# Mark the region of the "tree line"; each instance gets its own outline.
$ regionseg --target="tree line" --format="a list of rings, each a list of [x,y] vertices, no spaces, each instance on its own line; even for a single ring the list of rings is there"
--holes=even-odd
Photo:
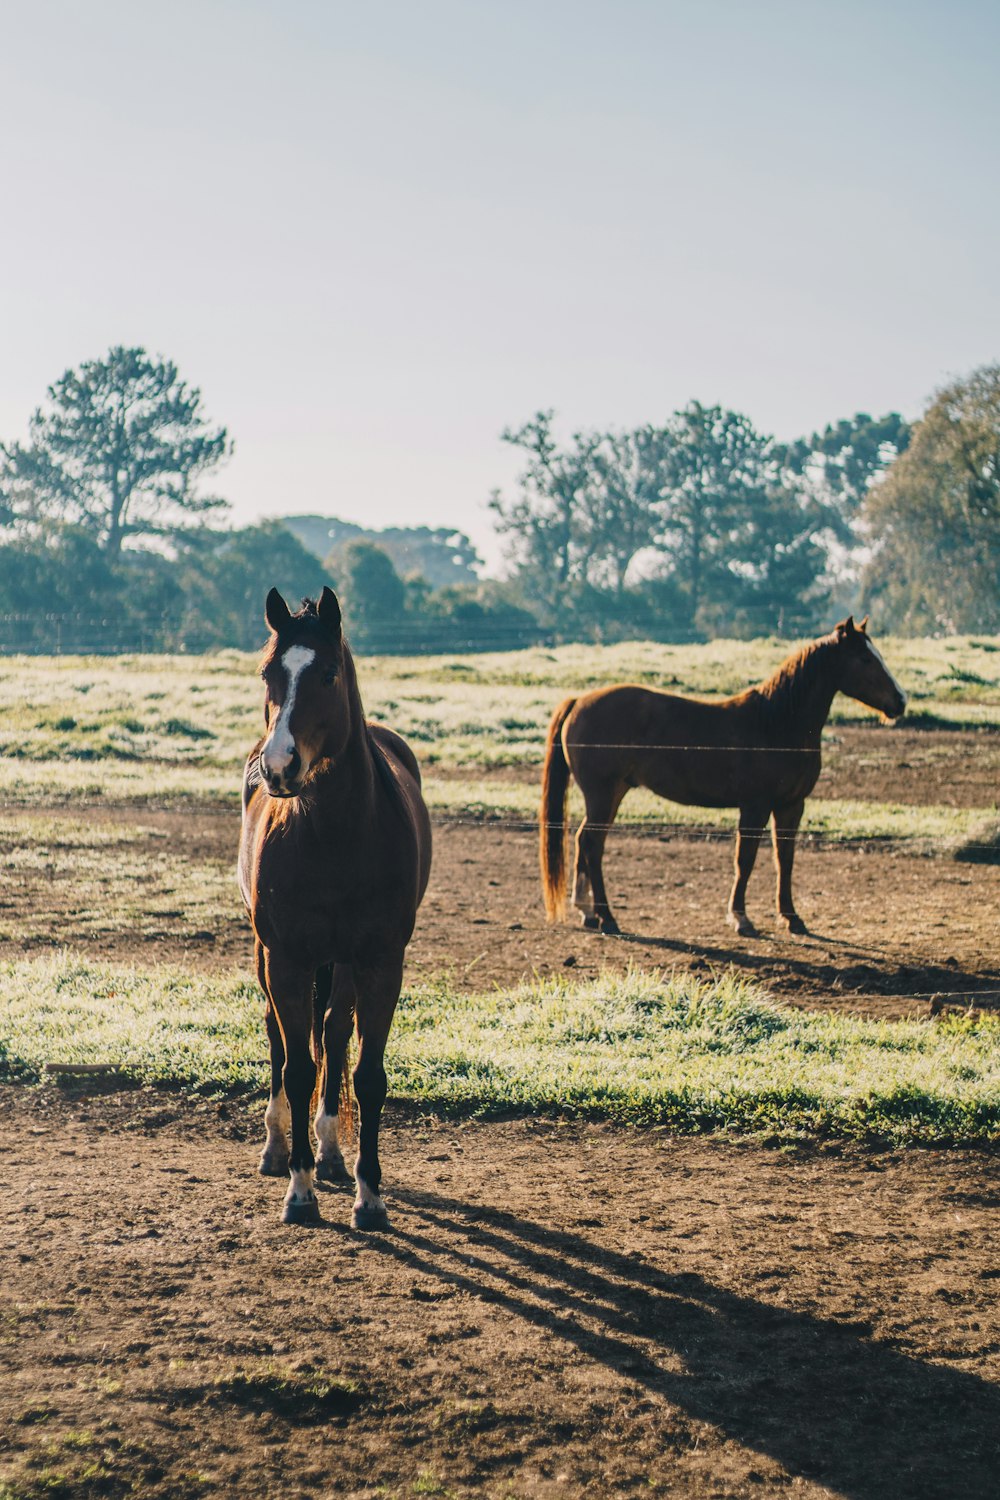
[[[815,633],[839,611],[872,609],[882,630],[934,632],[1000,630],[1000,366],[987,366],[941,390],[913,428],[898,413],[854,415],[793,443],[762,433],[743,414],[693,401],[658,425],[556,436],[554,413],[545,410],[501,437],[522,456],[522,469],[511,493],[494,492],[489,504],[508,557],[505,581],[477,580],[479,560],[467,536],[444,528],[414,527],[376,533],[324,517],[300,516],[236,530],[225,527],[226,501],[207,486],[233,450],[228,432],[208,419],[199,391],[182,380],[176,366],[139,348],[118,348],[63,375],[31,418],[27,442],[0,445],[0,645],[9,650],[195,650],[260,643],[260,600],[275,581],[290,596],[313,593],[324,576],[340,591],[354,644],[366,651],[496,649],[555,640]]]

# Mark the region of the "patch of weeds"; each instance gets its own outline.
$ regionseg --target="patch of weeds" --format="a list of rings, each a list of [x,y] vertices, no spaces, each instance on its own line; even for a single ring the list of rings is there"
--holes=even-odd
[[[433,1471],[423,1470],[413,1482],[411,1488],[413,1495],[447,1496],[450,1492],[446,1488],[443,1482],[434,1475]]]
[[[347,1418],[359,1409],[367,1398],[367,1393],[357,1382],[314,1374],[308,1376],[280,1370],[266,1369],[258,1372],[239,1372],[218,1378],[208,1387],[191,1388],[176,1394],[194,1401],[204,1400],[213,1405],[230,1405],[246,1411],[271,1414],[294,1426],[307,1425],[321,1419]]]
[[[18,1419],[20,1425],[40,1425],[49,1421],[55,1414],[55,1409],[48,1406],[34,1406],[25,1408]]]
[[[214,733],[185,719],[171,718],[164,723],[162,727],[165,734],[176,736],[181,736],[196,740],[216,738]]]

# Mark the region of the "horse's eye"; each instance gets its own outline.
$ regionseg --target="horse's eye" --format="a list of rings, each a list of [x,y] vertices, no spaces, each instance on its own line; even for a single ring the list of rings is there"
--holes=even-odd
[[[336,668],[331,668],[324,673],[322,679],[323,684],[329,686],[335,682],[337,676],[337,672]]]

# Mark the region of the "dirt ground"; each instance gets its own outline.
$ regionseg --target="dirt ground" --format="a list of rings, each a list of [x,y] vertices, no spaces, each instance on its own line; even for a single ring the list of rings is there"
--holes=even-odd
[[[797,906],[811,932],[796,939],[775,930],[770,852],[763,849],[749,889],[748,910],[760,929],[757,939],[737,938],[725,921],[732,857],[732,838],[663,837],[613,830],[605,864],[611,900],[625,934],[619,939],[583,931],[575,917],[557,926],[546,924],[538,886],[536,835],[520,826],[437,823],[432,877],[408,956],[407,981],[448,971],[467,990],[563,972],[592,977],[604,968],[619,970],[631,963],[707,974],[731,967],[759,981],[786,1003],[886,1017],[925,1014],[933,996],[945,996],[945,1006],[1000,1006],[1000,867],[915,855],[900,845],[802,846],[796,861]],[[0,944],[0,957],[67,947],[98,957],[142,965],[172,962],[204,970],[238,966],[252,973],[250,933],[232,883],[232,904],[191,926],[163,919],[131,927],[110,914],[106,927],[88,913],[88,936],[81,940],[78,897],[72,878],[40,874],[9,883],[4,893],[3,924],[20,935]],[[150,857],[163,858],[162,832],[169,829],[175,858],[230,871],[234,865],[239,821],[232,812],[203,809],[183,813],[118,808],[112,818],[150,829]]]
[[[4,1152],[0,1169],[0,1494],[11,1496],[617,1495],[850,1497],[854,1500],[994,1499],[1000,1462],[1000,1330],[996,1228],[1000,1195],[995,1156],[965,1153],[769,1150],[758,1144],[529,1121],[463,1126],[391,1110],[382,1153],[395,1233],[365,1237],[348,1229],[349,1195],[324,1193],[322,1227],[293,1230],[278,1224],[282,1185],[255,1175],[260,1110],[140,1091],[103,1097],[8,1089],[0,1092]]]
[[[389,1106],[382,1153],[393,1234],[366,1236],[350,1231],[348,1194],[324,1191],[318,1230],[280,1226],[281,1184],[256,1176],[263,1100],[223,1103],[146,1090],[77,1093],[51,1086],[0,1091],[0,1500],[64,1497],[487,1496],[847,1497],[851,1500],[996,1500],[1000,1470],[1000,1339],[997,1153],[796,1148],[557,1122],[455,1123]],[[409,958],[408,979],[448,971],[468,989],[561,972],[584,976],[631,963],[712,973],[734,966],[788,1003],[890,1017],[925,1013],[937,994],[949,1005],[1000,1005],[1000,867],[917,856],[897,845],[803,846],[797,864],[798,903],[811,935],[795,939],[774,932],[770,859],[763,854],[749,892],[761,937],[738,940],[724,922],[732,842],[613,832],[607,859],[608,886],[627,935],[617,940],[544,921],[538,894],[535,835],[498,823],[437,825],[433,876]],[[236,902],[199,929],[95,924],[81,946],[72,879],[38,876],[7,884],[5,957],[64,945],[114,960],[250,970],[250,936]],[[850,730],[852,779],[834,753],[822,794],[989,806],[997,794],[997,737],[893,736],[897,767]],[[144,808],[85,813],[149,829],[152,854],[169,830],[175,859],[227,871],[233,867],[239,822],[231,811]]]

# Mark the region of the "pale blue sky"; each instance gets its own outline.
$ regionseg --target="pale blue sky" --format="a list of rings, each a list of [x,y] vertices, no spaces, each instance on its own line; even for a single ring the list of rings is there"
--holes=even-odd
[[[20,437],[46,386],[71,364],[133,341],[174,358],[236,440],[237,454],[219,481],[239,521],[290,511],[321,511],[372,524],[459,524],[490,552],[486,495],[513,472],[497,434],[545,405],[558,408],[563,428],[658,421],[691,397],[741,408],[764,428],[791,438],[855,410],[917,412],[942,380],[999,356],[998,5],[981,3],[669,3],[520,0],[175,0],[169,5],[120,0],[0,2],[0,139],[2,143],[0,438]]]

